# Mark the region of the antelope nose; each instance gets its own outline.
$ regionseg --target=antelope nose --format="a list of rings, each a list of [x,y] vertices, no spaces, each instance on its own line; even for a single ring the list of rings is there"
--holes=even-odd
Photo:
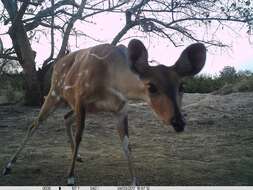
[[[181,117],[174,117],[171,119],[171,123],[176,132],[183,132],[184,131],[185,123],[184,119]]]

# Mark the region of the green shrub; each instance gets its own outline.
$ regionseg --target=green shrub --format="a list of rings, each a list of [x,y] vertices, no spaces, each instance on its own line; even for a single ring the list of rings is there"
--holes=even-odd
[[[0,103],[13,103],[21,100],[24,96],[24,80],[22,76],[22,74],[7,74],[5,73],[0,75],[0,93],[1,99]]]
[[[16,74],[7,74],[5,73],[0,75],[0,88],[3,89],[8,89],[10,85],[13,90],[22,91],[24,90],[24,79],[22,73]]]
[[[192,77],[187,78],[184,80],[185,88],[185,92],[190,93],[206,93],[215,92],[219,94],[228,94],[234,92],[244,92],[253,91],[253,73],[247,70],[245,71],[241,71],[235,72],[234,68],[232,67],[225,67],[219,76],[212,77],[207,75],[199,75]]]
[[[248,77],[250,78],[244,79],[238,82],[235,86],[235,87],[238,91],[239,92],[244,92],[253,91],[253,77]]]
[[[200,76],[191,77],[184,80],[185,86],[185,92],[190,93],[209,93],[219,89],[220,88],[226,83],[218,78],[212,78],[211,76],[205,75],[198,75]]]

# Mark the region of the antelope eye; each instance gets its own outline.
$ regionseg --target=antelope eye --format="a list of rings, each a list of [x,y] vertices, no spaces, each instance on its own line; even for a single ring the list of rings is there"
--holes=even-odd
[[[158,93],[158,89],[157,88],[154,84],[150,83],[149,84],[149,88],[148,89],[150,94],[154,94]]]
[[[184,89],[184,84],[182,82],[179,87],[179,92],[182,93],[184,92],[185,88]]]

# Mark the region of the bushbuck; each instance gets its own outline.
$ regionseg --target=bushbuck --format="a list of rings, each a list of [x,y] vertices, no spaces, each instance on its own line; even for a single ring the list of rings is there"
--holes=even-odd
[[[182,79],[187,76],[192,76],[200,72],[205,63],[206,57],[206,49],[204,45],[200,43],[195,43],[187,47],[173,66],[167,66],[163,65],[151,66],[148,63],[148,52],[141,40],[134,39],[129,42],[127,49],[124,45],[116,46],[108,44],[104,44],[81,50],[69,54],[60,59],[54,66],[51,82],[51,87],[38,116],[29,128],[23,142],[7,164],[4,169],[3,174],[9,173],[13,164],[26,143],[41,123],[62,103],[67,104],[72,110],[64,116],[67,129],[67,133],[70,139],[72,151],[72,159],[67,181],[68,185],[75,185],[74,170],[75,164],[78,154],[78,150],[85,124],[86,113],[95,113],[99,111],[113,112],[118,119],[118,125],[117,129],[120,137],[124,153],[128,161],[128,165],[133,185],[137,183],[136,177],[131,158],[131,152],[129,145],[127,102],[128,99],[140,99],[145,101],[151,108],[159,119],[167,125],[172,125],[176,132],[183,132],[185,125],[185,120],[181,112],[181,103],[183,94]],[[71,123],[74,119],[76,130],[74,137],[72,135]]]

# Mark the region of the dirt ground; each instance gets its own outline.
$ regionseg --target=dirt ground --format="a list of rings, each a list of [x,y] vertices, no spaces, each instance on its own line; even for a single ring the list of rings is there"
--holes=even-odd
[[[130,140],[138,175],[142,185],[247,185],[253,185],[253,93],[236,93],[224,96],[205,94],[186,94],[184,98],[184,111],[187,115],[187,130],[179,134],[175,133],[171,126],[164,126],[159,123],[150,110],[145,104],[130,102],[129,118]],[[0,185],[66,185],[66,174],[70,164],[71,152],[63,124],[62,115],[67,111],[64,109],[58,109],[37,132],[21,154],[10,175],[0,177]],[[76,173],[78,185],[130,185],[130,179],[126,160],[124,158],[116,128],[116,119],[112,114],[102,113],[96,115],[89,115],[86,122],[86,126],[80,150],[84,163],[77,162]],[[24,137],[27,127],[40,110],[16,105],[14,106],[0,106],[0,167],[3,167]]]

